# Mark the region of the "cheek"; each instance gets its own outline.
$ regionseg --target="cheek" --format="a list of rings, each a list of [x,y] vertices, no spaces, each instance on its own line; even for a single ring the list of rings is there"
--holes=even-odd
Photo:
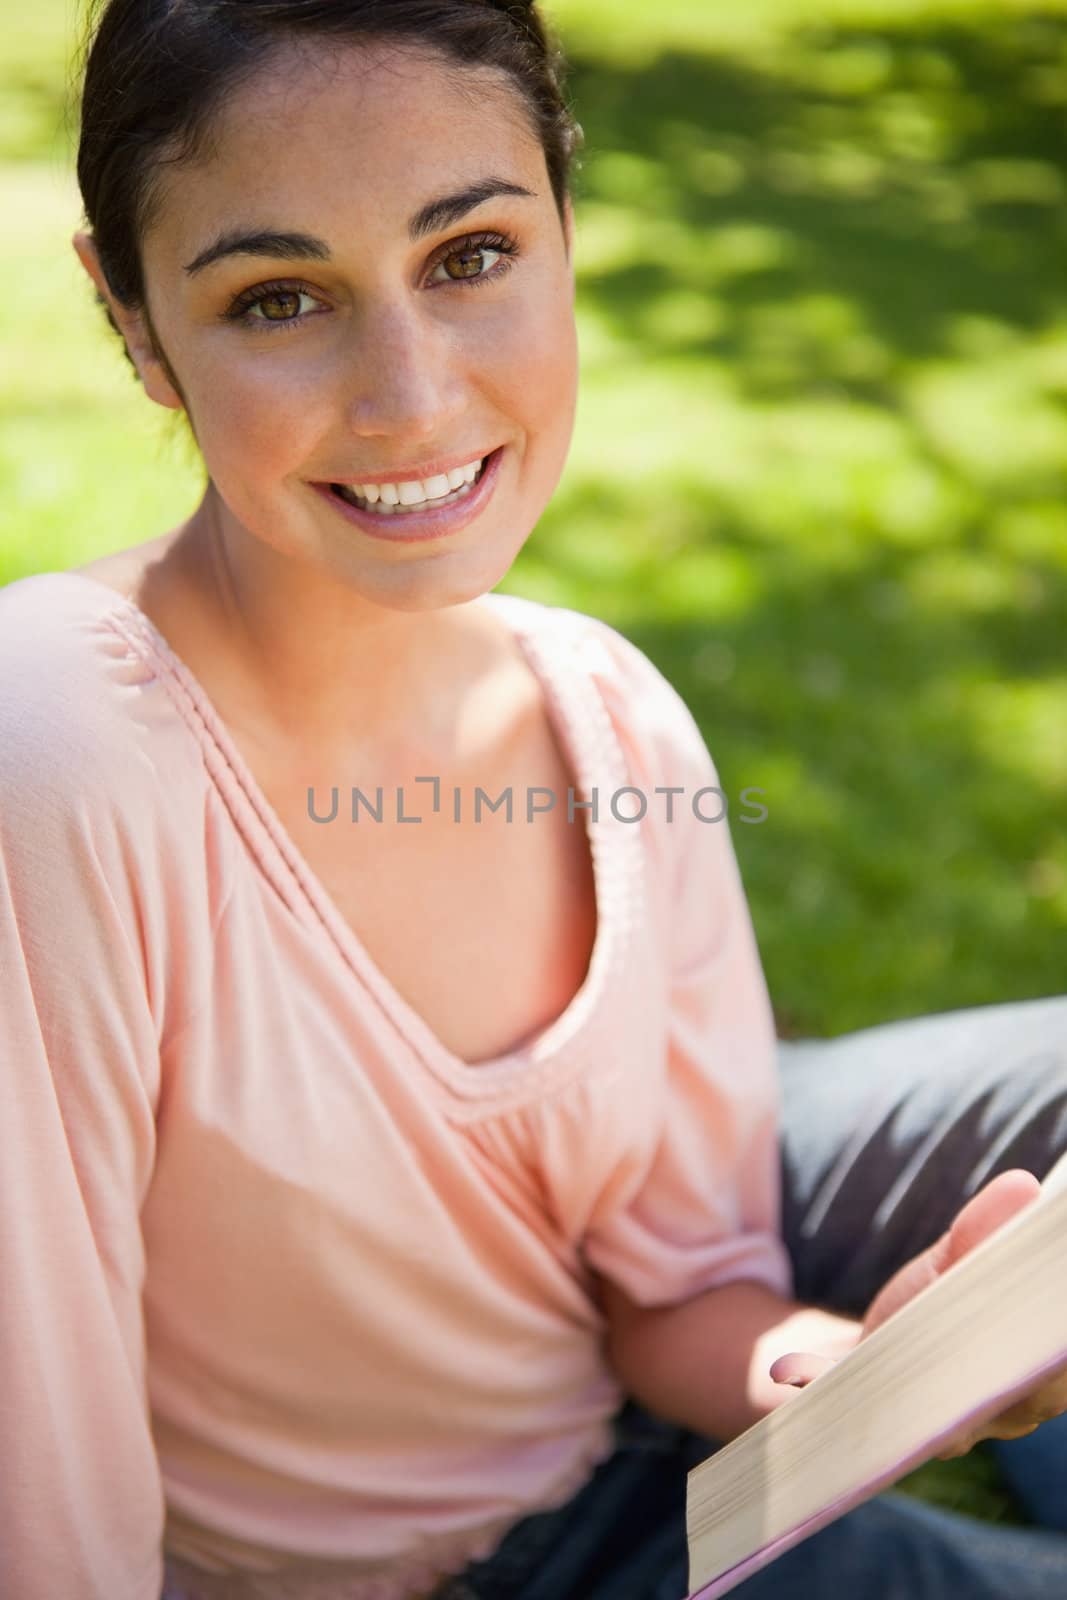
[[[524,395],[526,422],[539,456],[539,479],[546,495],[553,491],[561,473],[570,446],[575,420],[578,378],[578,351],[577,334],[572,309],[568,306],[559,311],[537,344],[538,358],[528,363]]]
[[[307,457],[326,425],[324,418],[332,403],[333,387],[323,373],[293,359],[293,353],[265,351],[199,365],[199,380],[189,400],[207,470],[219,486],[237,476],[249,481],[277,481],[296,469]]]
[[[528,452],[548,466],[566,452],[573,425],[578,376],[578,345],[573,306],[564,293],[545,295],[523,315],[501,320],[479,363],[479,385],[501,415],[516,423],[526,436]]]

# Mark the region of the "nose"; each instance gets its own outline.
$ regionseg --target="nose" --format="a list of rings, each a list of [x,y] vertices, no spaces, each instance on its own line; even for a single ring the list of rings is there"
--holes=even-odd
[[[360,437],[414,441],[443,441],[449,437],[449,424],[460,415],[467,403],[466,387],[453,332],[410,308],[394,306],[367,312],[356,327],[345,380],[348,391],[347,407],[350,430]]]

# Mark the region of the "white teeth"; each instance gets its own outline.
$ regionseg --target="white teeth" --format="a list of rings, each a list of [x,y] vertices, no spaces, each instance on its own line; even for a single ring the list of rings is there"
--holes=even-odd
[[[400,482],[375,483],[363,483],[352,486],[357,493],[371,504],[377,503],[379,499],[386,505],[411,505],[427,500],[442,498],[465,482],[472,483],[483,465],[481,459],[450,471],[446,474],[438,474],[426,480],[412,480]]]
[[[480,460],[421,481],[408,481],[393,483],[338,485],[343,497],[358,505],[374,506],[378,513],[387,515],[402,509],[421,509],[432,503],[448,503],[463,496],[475,482],[484,463]]]
[[[473,493],[473,485],[463,482],[459,488],[436,500],[419,502],[412,506],[398,505],[392,506],[383,501],[376,503],[373,509],[376,516],[402,515],[406,511],[421,511],[433,506],[444,507]],[[352,504],[365,510],[370,510],[370,502],[364,503],[353,493],[346,489],[342,489],[342,497]]]

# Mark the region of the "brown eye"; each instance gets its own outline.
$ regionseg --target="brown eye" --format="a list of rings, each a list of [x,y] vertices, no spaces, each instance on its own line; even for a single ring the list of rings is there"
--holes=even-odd
[[[320,298],[307,287],[298,283],[266,283],[247,290],[235,299],[223,316],[225,320],[245,326],[265,328],[280,331],[302,324],[325,309]]]
[[[449,277],[458,280],[478,276],[481,271],[484,257],[487,252],[481,248],[471,248],[451,252],[444,260],[443,264]],[[460,262],[460,270],[456,272],[449,271],[448,262]]]
[[[265,320],[274,321],[289,320],[299,315],[301,295],[298,291],[287,290],[275,292],[260,299],[257,303]]]
[[[518,253],[518,247],[512,239],[500,234],[492,233],[466,237],[455,241],[437,254],[430,282],[438,285],[450,283],[470,287],[476,287],[493,282],[511,268]]]

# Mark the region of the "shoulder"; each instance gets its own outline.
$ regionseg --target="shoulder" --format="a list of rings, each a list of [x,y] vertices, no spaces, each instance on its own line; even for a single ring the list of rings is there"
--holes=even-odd
[[[562,670],[580,671],[592,681],[607,711],[632,770],[660,782],[672,782],[672,774],[682,773],[685,781],[715,782],[714,769],[703,735],[683,696],[651,658],[621,631],[601,619],[576,610],[513,596],[496,596],[507,603],[515,621],[526,629]]]
[[[117,807],[125,794],[132,806],[144,800],[147,790],[160,793],[182,787],[182,776],[197,769],[197,746],[163,683],[158,666],[120,625],[130,606],[121,596],[73,573],[55,572],[18,579],[0,590],[0,792],[7,801],[49,805],[74,796],[82,809],[107,800]]]
[[[665,948],[670,947],[679,966],[697,963],[720,944],[726,929],[743,924],[747,915],[733,846],[729,802],[702,731],[681,693],[643,650],[618,629],[597,618],[575,610],[522,600],[514,617],[556,661],[564,693],[567,677],[577,673],[591,681],[609,720],[627,772],[626,784],[642,793],[640,835],[651,869],[649,881],[658,886]]]
[[[175,1029],[200,1003],[209,977],[211,934],[230,889],[229,867],[219,848],[215,791],[196,735],[180,709],[164,663],[153,654],[130,602],[90,580],[57,572],[19,580],[0,590],[0,949],[8,936],[38,963],[33,982],[40,988],[52,962],[64,963],[63,990],[47,1002],[62,1011],[79,995],[89,1006],[140,1005],[147,995],[159,1039]]]

